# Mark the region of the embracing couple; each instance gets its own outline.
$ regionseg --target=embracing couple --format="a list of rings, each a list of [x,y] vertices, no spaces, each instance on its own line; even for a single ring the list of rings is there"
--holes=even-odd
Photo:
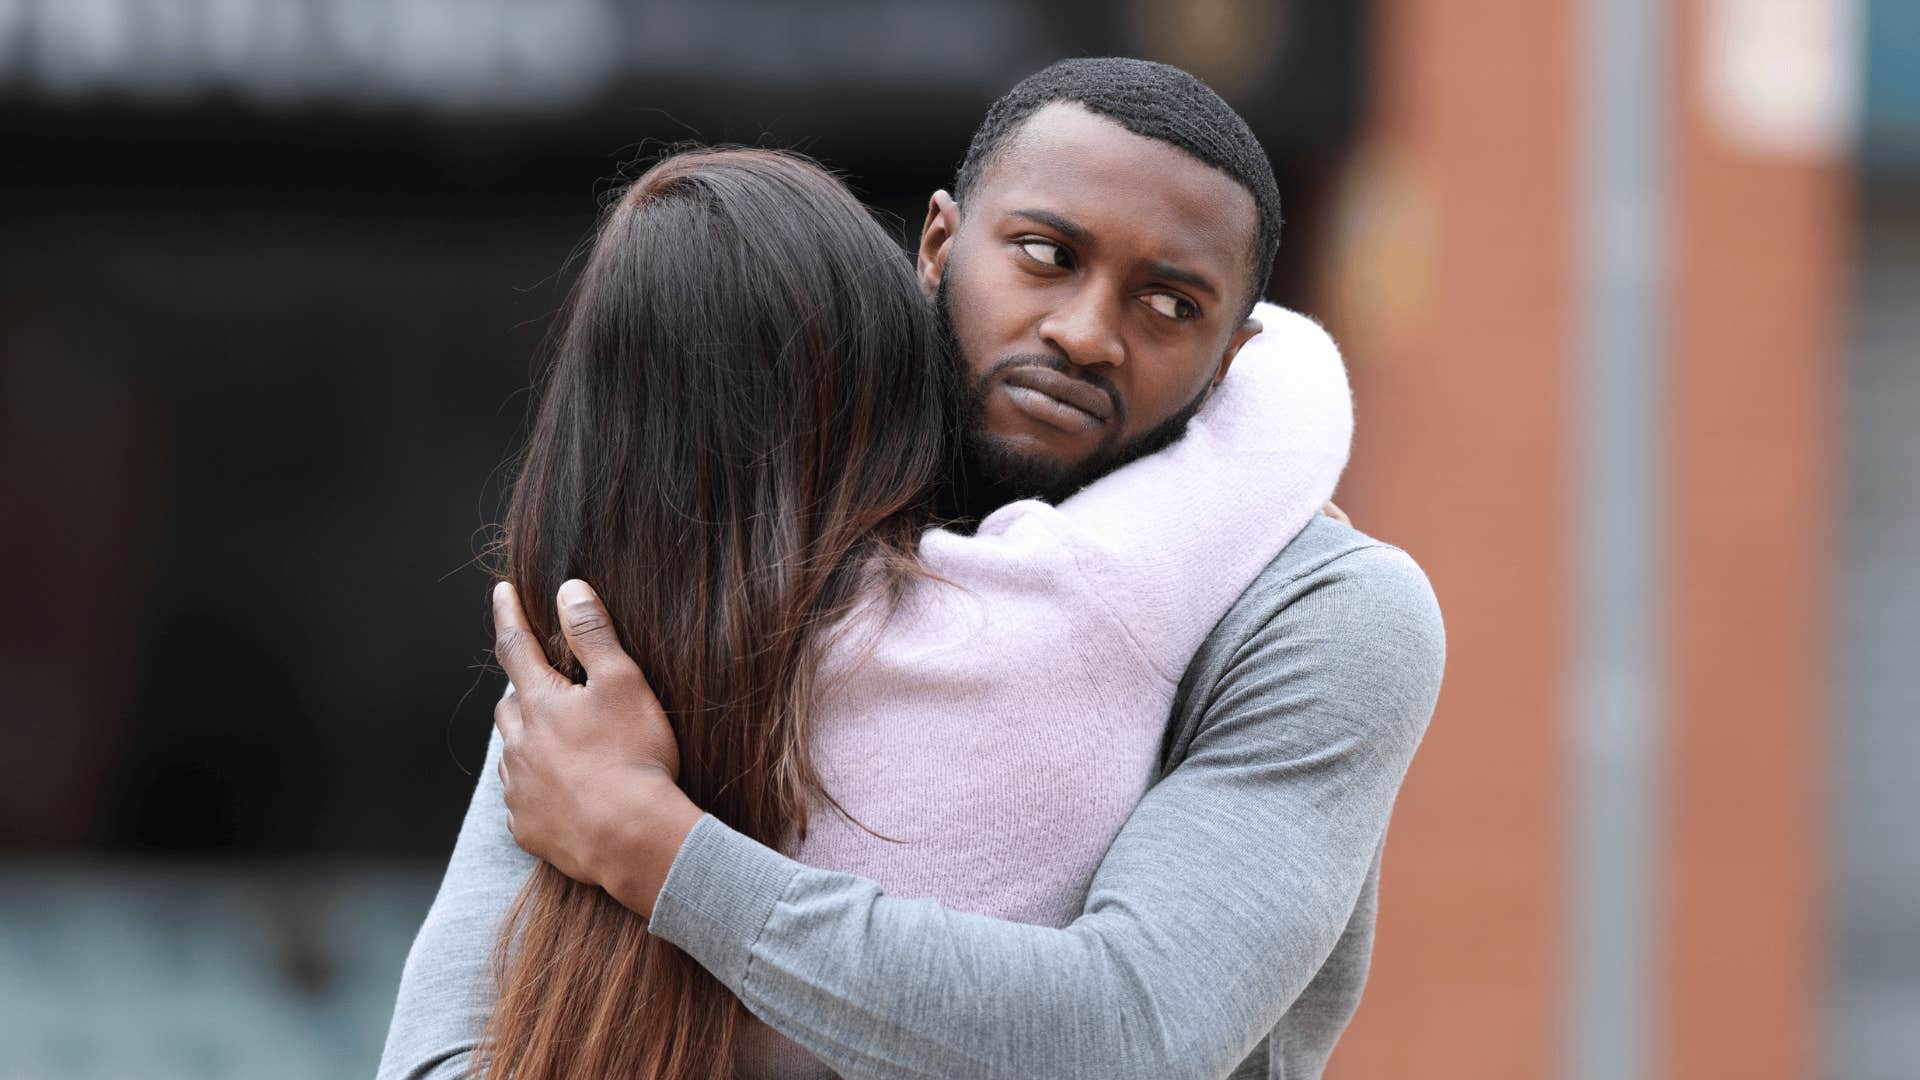
[[[1242,118],[1190,74],[1141,60],[1066,60],[1028,78],[991,106],[949,192],[935,193],[911,264],[838,180],[801,158],[764,150],[698,150],[660,160],[610,206],[564,311],[507,518],[494,618],[509,691],[446,876],[406,962],[381,1077],[1317,1077],[1357,1006],[1369,964],[1382,848],[1393,801],[1436,703],[1445,642],[1429,583],[1408,556],[1320,513],[1347,461],[1353,413],[1340,355],[1318,324],[1259,300],[1279,243],[1279,197],[1268,160]]]

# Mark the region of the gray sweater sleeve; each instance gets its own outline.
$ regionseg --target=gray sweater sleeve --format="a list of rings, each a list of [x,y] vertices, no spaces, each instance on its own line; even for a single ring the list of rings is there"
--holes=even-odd
[[[443,881],[411,948],[404,967],[393,1017],[377,1074],[379,1080],[450,1080],[465,1076],[470,1057],[493,1007],[495,994],[490,954],[507,910],[536,862],[516,845],[509,830],[497,766],[502,749],[499,734],[495,731]]]
[[[698,959],[762,1018],[847,1078],[978,1076],[1145,1078],[1226,1075],[1277,1023],[1334,950],[1369,874],[1399,786],[1432,713],[1443,665],[1445,639],[1425,575],[1397,549],[1371,545],[1339,556],[1242,643],[1206,698],[1204,723],[1176,767],[1148,792],[1101,863],[1082,916],[1066,929],[1031,926],[946,910],[933,901],[889,898],[870,881],[803,866],[705,816],[678,852],[649,927]]]

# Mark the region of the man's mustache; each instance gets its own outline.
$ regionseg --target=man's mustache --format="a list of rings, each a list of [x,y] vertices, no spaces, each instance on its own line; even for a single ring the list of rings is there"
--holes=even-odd
[[[1125,404],[1113,383],[1102,374],[1078,366],[1054,354],[1037,353],[1033,354],[1017,354],[1000,358],[976,383],[976,397],[983,397],[991,381],[1005,370],[1020,367],[1044,367],[1094,387],[1106,396],[1111,405],[1112,422],[1115,430],[1124,430],[1126,415]]]

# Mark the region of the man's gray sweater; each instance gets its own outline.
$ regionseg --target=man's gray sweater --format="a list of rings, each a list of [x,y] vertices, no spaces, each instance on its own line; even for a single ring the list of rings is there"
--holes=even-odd
[[[1319,517],[1261,573],[1209,636],[1182,678],[1157,779],[1106,854],[1077,921],[1060,929],[1006,922],[885,895],[864,879],[805,867],[705,816],[681,846],[648,928],[701,961],[756,1014],[845,1077],[1317,1078],[1357,1006],[1368,970],[1385,829],[1397,791],[1434,710],[1445,655],[1442,622],[1428,580],[1403,552]],[[533,863],[511,840],[496,771],[496,734],[441,888],[407,959],[380,1078],[459,1077],[493,1004],[489,955],[503,915]]]

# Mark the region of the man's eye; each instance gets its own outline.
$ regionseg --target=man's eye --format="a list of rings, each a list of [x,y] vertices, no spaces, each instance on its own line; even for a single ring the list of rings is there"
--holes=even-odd
[[[1191,302],[1175,295],[1164,293],[1153,293],[1145,297],[1146,302],[1157,312],[1169,318],[1182,321],[1195,317],[1198,313],[1197,307]]]
[[[1061,246],[1047,241],[1039,240],[1022,240],[1018,245],[1030,258],[1051,266],[1064,267],[1068,265],[1067,253]]]

